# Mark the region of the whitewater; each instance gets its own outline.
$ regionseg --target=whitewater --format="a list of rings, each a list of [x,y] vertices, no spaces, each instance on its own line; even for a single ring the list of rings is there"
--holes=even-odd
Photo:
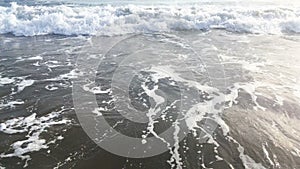
[[[92,0],[83,1],[71,0],[26,0],[0,0],[0,169],[29,168],[76,168],[111,168],[134,169],[139,168],[188,169],[297,169],[300,165],[300,56],[300,2],[277,0],[273,1],[265,0],[236,1],[226,0],[146,1],[128,0],[124,1],[106,0],[102,1]]]
[[[223,29],[231,32],[259,34],[273,34],[296,33],[300,33],[300,11],[299,7],[289,6],[277,6],[271,5],[267,6],[219,5],[198,4],[192,5],[96,5],[92,6],[86,5],[53,5],[45,6],[37,5],[33,6],[21,5],[13,2],[7,7],[0,7],[0,34],[10,33],[17,36],[29,36],[53,34],[62,35],[105,35],[109,36],[136,33],[171,32],[175,31],[194,30],[208,31],[214,29]]]

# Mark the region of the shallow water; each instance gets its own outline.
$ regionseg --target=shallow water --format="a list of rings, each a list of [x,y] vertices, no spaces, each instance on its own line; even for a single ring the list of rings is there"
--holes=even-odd
[[[43,167],[74,168],[98,167],[115,168],[281,168],[296,168],[299,164],[299,98],[299,61],[298,56],[299,38],[296,34],[283,36],[239,34],[222,31],[200,32],[191,31],[168,34],[146,34],[119,36],[122,40],[107,53],[103,53],[103,42],[117,43],[115,37],[75,37],[55,36],[17,37],[9,35],[1,35],[1,74],[1,166],[7,168],[18,168],[26,166],[31,169]],[[94,139],[92,133],[98,128],[92,125],[99,125],[97,118],[104,117],[115,130],[131,137],[141,138],[148,132],[146,138],[153,138],[173,125],[177,117],[184,115],[178,122],[184,126],[180,129],[190,131],[181,139],[172,141],[174,133],[164,139],[170,139],[170,150],[166,149],[163,154],[141,159],[136,159],[117,156],[106,151],[95,144],[88,136]],[[85,104],[85,93],[95,94],[99,108],[94,111],[91,106]],[[92,70],[94,61],[99,62],[95,84],[88,80],[92,74],[83,71]],[[78,96],[82,104],[74,108],[72,100]],[[88,106],[84,114],[75,114],[75,110]],[[153,116],[158,122],[153,122],[152,129],[148,128]],[[107,141],[113,133],[105,132]],[[141,140],[140,145],[151,144],[149,139],[146,144]],[[133,106],[135,113],[127,106]],[[127,91],[123,91],[124,86],[128,86]],[[168,108],[172,104],[179,107]],[[72,93],[72,82],[75,86]],[[161,114],[162,109],[168,110]],[[178,98],[182,104],[177,104]],[[155,113],[149,117],[149,112]]]
[[[300,168],[300,156],[299,106],[300,98],[300,66],[299,7],[286,5],[270,4],[263,6],[243,6],[239,3],[195,3],[191,1],[182,5],[174,4],[138,4],[130,5],[116,2],[112,5],[92,3],[80,4],[69,1],[62,5],[54,1],[19,2],[10,4],[5,1],[0,4],[0,168],[125,168],[213,168],[217,169],[234,168],[258,169],[269,168]]]

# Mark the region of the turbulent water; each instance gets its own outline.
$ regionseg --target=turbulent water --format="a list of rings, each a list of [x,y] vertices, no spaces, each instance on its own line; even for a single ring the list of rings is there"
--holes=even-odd
[[[299,18],[300,14],[299,8],[294,7],[272,6],[255,6],[245,7],[240,5],[236,6],[224,6],[223,4],[215,5],[200,4],[188,5],[163,5],[159,6],[151,5],[124,5],[80,6],[76,5],[70,6],[62,5],[40,6],[29,6],[19,5],[13,2],[9,7],[0,7],[0,33],[11,33],[15,35],[21,35],[28,36],[52,34],[69,35],[116,35],[132,33],[167,32],[179,30],[201,30],[206,31],[212,29],[222,29],[234,32],[245,33],[263,33],[267,34],[296,33],[300,32],[299,26],[300,22]]]
[[[300,167],[300,77],[300,4],[256,2],[193,2],[138,2],[134,1],[118,2],[104,2],[90,1],[81,3],[72,1],[22,1],[18,2],[0,1],[0,169],[21,168],[100,168],[111,169],[122,168],[126,169],[141,168],[168,168],[260,169],[296,169]]]

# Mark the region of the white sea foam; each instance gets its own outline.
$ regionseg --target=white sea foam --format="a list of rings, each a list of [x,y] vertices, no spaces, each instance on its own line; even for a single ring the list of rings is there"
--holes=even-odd
[[[34,84],[33,83],[36,81],[32,80],[28,79],[30,80],[28,80],[24,79],[19,83],[17,84],[18,88],[18,91],[16,92],[20,92],[24,90],[25,88],[30,86]]]
[[[39,56],[36,56],[28,58],[28,60],[43,60],[43,57],[38,55]]]
[[[95,86],[95,83],[91,82],[93,83],[90,83],[83,85],[83,89],[88,92],[90,92],[96,94],[107,94],[111,93],[111,89],[102,90],[99,86]]]
[[[80,72],[75,69],[72,70],[68,73],[60,75],[60,77],[58,78],[63,79],[74,79],[78,78],[78,77],[83,75],[82,72]]]
[[[100,108],[96,108],[91,112],[93,113],[97,116],[102,116],[101,110],[102,111],[107,111],[107,109],[102,107],[98,107]]]
[[[59,136],[55,139],[51,141],[48,141],[40,137],[41,133],[45,132],[50,126],[64,124],[71,122],[65,119],[59,119],[59,116],[66,110],[62,109],[62,110],[57,112],[53,112],[44,116],[38,117],[36,113],[26,117],[20,117],[11,119],[4,122],[0,124],[0,132],[7,134],[25,133],[26,135],[25,139],[14,142],[11,146],[13,152],[9,153],[4,152],[0,154],[0,158],[18,157],[27,161],[24,166],[25,167],[27,166],[27,162],[31,159],[28,153],[41,150],[42,149],[47,149],[49,144],[53,143],[57,140],[63,139],[63,137]]]
[[[59,88],[53,84],[51,84],[46,86],[45,85],[45,89],[51,91],[57,90]]]
[[[0,86],[1,86],[13,83],[15,80],[12,78],[5,77],[1,77],[1,74],[0,77]]]
[[[300,12],[298,8],[287,7],[283,8],[275,6],[262,7],[258,6],[253,7],[241,6],[201,5],[158,5],[154,6],[146,5],[128,5],[112,6],[108,5],[98,6],[67,6],[63,5],[57,6],[25,6],[12,3],[10,7],[0,7],[0,34],[11,33],[18,36],[29,36],[50,34],[73,35],[87,34],[88,35],[115,35],[131,33],[150,32],[168,32],[178,30],[199,30],[222,29],[235,32],[257,33],[270,34],[280,34],[284,32],[300,33]]]
[[[228,137],[232,142],[236,143],[238,147],[237,149],[240,154],[239,155],[240,159],[242,160],[243,164],[246,169],[267,169],[260,163],[256,163],[251,157],[246,154],[245,155],[245,150],[243,146],[239,145],[241,144],[239,143],[234,139],[232,137],[228,136]]]
[[[269,153],[266,147],[268,146],[267,141],[265,146],[263,143],[262,147],[265,157],[272,166],[274,166],[274,163],[271,159],[269,155]]]
[[[194,134],[196,134],[195,129],[199,129],[204,132],[206,131],[198,125],[198,122],[206,118],[205,115],[206,113],[210,113],[211,117],[210,118],[216,122],[219,126],[225,136],[234,142],[238,145],[239,156],[243,163],[246,169],[252,169],[266,169],[261,163],[258,163],[245,153],[244,147],[241,146],[238,142],[228,135],[230,130],[229,127],[222,118],[222,109],[215,108],[215,105],[219,105],[223,103],[227,103],[225,109],[229,108],[236,104],[239,93],[241,89],[248,93],[251,97],[251,99],[255,105],[252,107],[256,110],[260,109],[265,110],[267,109],[258,104],[257,99],[256,87],[257,89],[258,84],[254,83],[236,83],[231,86],[228,90],[230,90],[230,93],[225,94],[221,92],[216,88],[203,85],[196,82],[185,79],[180,76],[170,67],[161,67],[152,67],[151,71],[161,74],[158,74],[160,78],[170,76],[178,82],[185,82],[186,85],[197,88],[200,90],[203,90],[211,94],[212,96],[210,100],[193,105],[187,112],[185,117],[185,121],[188,126],[189,130],[194,131]],[[220,146],[216,140],[210,135],[212,133],[206,133],[205,137],[209,138],[208,139],[208,143],[214,144],[216,147]],[[178,162],[179,165],[181,161],[180,156],[176,156],[176,151],[171,152],[172,156],[169,162]],[[169,73],[167,74],[163,73],[162,69]],[[267,158],[270,159],[266,151],[265,153]],[[174,140],[176,137],[176,133],[174,133]]]
[[[11,90],[14,92],[12,94],[18,93],[24,90],[25,88],[30,86],[34,84],[35,80],[27,79],[26,78],[28,77],[15,77],[11,78],[7,77],[2,77],[0,74],[0,86],[6,85],[13,84],[17,86],[17,91],[13,90],[15,89]]]
[[[1,103],[0,101],[0,110],[3,108],[9,107],[12,108],[16,106],[14,105],[19,105],[24,104],[24,101],[14,100],[16,101],[9,101],[6,103]]]

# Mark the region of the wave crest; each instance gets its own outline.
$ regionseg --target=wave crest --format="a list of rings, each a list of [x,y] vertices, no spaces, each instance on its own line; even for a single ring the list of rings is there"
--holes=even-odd
[[[108,35],[108,36],[132,33],[151,32],[166,32],[182,30],[199,30],[222,29],[234,32],[268,34],[296,33],[300,33],[300,11],[296,9],[275,7],[255,8],[248,7],[207,5],[181,6],[140,6],[134,5],[112,6],[108,5],[102,6],[66,6],[62,5],[58,6],[28,6],[12,3],[10,7],[0,7],[0,34],[12,33],[17,36],[30,36],[51,34],[68,35]]]

